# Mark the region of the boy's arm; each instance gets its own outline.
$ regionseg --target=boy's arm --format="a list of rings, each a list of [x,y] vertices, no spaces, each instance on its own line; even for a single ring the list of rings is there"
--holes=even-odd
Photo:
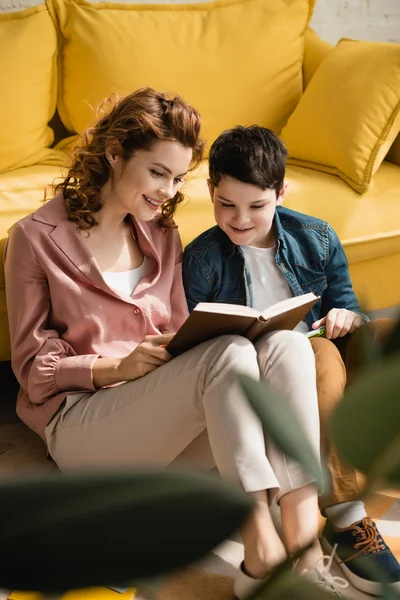
[[[211,301],[211,287],[204,274],[198,261],[188,249],[184,250],[182,270],[183,281],[187,304],[190,312],[192,312],[196,305],[200,302],[204,302]]]
[[[347,260],[344,249],[337,235],[332,228],[328,225],[328,237],[329,249],[328,260],[325,268],[325,272],[327,280],[327,287],[324,292],[322,298],[320,316],[323,317],[327,315],[330,310],[334,308],[341,309],[343,308],[361,315],[365,321],[370,320],[363,313],[353,289],[350,277]]]

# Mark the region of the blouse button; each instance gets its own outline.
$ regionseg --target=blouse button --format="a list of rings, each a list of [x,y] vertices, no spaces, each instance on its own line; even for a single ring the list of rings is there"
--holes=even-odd
[[[134,308],[134,314],[137,315],[141,312],[140,311],[137,307],[135,310]]]

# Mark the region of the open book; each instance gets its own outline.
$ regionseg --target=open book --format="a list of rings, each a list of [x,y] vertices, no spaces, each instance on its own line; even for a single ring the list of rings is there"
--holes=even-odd
[[[203,342],[225,334],[235,334],[243,336],[253,341],[263,334],[276,330],[291,330],[300,322],[320,298],[311,292],[290,298],[273,305],[261,313],[255,309],[250,307],[232,304],[202,302],[197,305],[166,348],[172,356],[176,356]]]

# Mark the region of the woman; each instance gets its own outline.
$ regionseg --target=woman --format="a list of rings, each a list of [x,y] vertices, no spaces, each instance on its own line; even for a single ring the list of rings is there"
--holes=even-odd
[[[165,347],[188,316],[181,276],[181,244],[173,219],[186,174],[201,161],[200,115],[178,97],[172,98],[145,87],[121,99],[83,138],[66,178],[57,187],[58,195],[12,228],[6,251],[6,283],[14,370],[21,386],[16,409],[22,420],[45,439],[51,455],[61,469],[170,464],[206,429],[217,468],[223,478],[239,482],[256,499],[256,509],[242,532],[246,556],[236,581],[236,594],[241,597],[289,553],[317,537],[317,492],[315,484],[295,463],[282,456],[264,437],[259,421],[240,392],[234,375],[236,369],[258,379],[261,372],[266,379],[282,361],[296,369],[308,391],[305,397],[292,389],[287,398],[299,415],[316,453],[320,446],[314,356],[307,338],[292,332],[275,332],[258,356],[252,343],[238,336],[224,336],[205,343],[172,360]],[[313,569],[322,552],[316,541],[299,563],[299,569],[310,569],[309,577],[327,582],[321,568]],[[281,542],[270,517],[266,491],[280,503],[286,547]]]

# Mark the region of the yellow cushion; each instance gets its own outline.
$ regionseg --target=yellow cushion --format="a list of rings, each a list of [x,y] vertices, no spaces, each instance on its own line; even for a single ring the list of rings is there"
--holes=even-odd
[[[124,94],[146,85],[165,91],[177,93],[199,110],[203,118],[203,136],[211,143],[223,129],[239,124],[261,123],[279,132],[298,102],[302,92],[302,67],[304,32],[311,14],[314,0],[220,0],[191,3],[138,4],[127,2],[87,2],[83,0],[53,0],[64,40],[64,46],[61,63],[61,93],[59,99],[59,114],[69,130],[80,133],[93,121],[94,109],[110,93]]]
[[[5,173],[0,175],[0,333],[0,361],[10,359],[10,350],[8,326],[6,307],[4,279],[3,256],[4,248],[9,228],[17,221],[38,208],[43,200],[45,187],[50,184],[63,173],[60,167],[36,165]],[[58,158],[61,162],[61,153],[57,153]]]
[[[400,134],[399,134],[392,145],[386,158],[389,161],[396,165],[400,166]]]
[[[339,176],[358,192],[363,193],[367,190],[372,177],[383,160],[400,129],[400,44],[341,40],[336,47],[324,60],[313,77],[302,98],[283,131],[282,136],[288,147],[290,163],[323,171]]]
[[[322,62],[332,51],[334,47],[333,45],[320,38],[319,36],[312,28],[308,27],[305,33],[305,43],[303,63],[303,85],[304,89],[308,86],[315,73]]]
[[[59,600],[134,600],[135,596],[134,590],[129,590],[121,594],[120,593],[104,587],[100,588],[90,588],[82,590],[75,590],[67,592],[62,595],[58,596]],[[44,596],[42,594],[34,592],[29,592],[13,591],[7,600],[44,600]]]
[[[46,6],[42,4],[16,12],[1,12],[0,17],[0,111],[0,173],[15,168],[53,160],[55,155],[52,150],[46,149],[53,141],[52,131],[47,125],[55,110],[57,82],[56,73],[57,47],[57,38],[55,28]],[[8,3],[11,11],[12,2]]]

